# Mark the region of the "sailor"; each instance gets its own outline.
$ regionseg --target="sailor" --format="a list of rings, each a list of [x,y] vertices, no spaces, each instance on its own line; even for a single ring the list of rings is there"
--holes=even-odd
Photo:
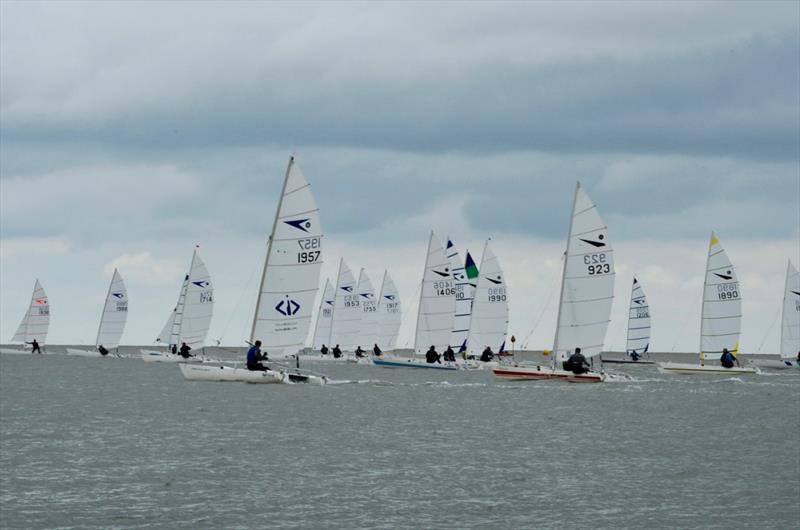
[[[332,350],[333,357],[337,359],[342,357],[342,353],[338,343]]]
[[[426,362],[431,364],[436,363],[440,363],[441,365],[441,360],[440,355],[436,351],[435,346],[432,345],[426,353]]]
[[[108,354],[109,352],[102,344],[98,346],[98,352],[103,356],[109,355]]]
[[[37,353],[41,354],[42,353],[38,342],[35,338],[30,342],[26,342],[26,344],[30,344],[32,345],[32,349],[31,353]]]
[[[363,358],[365,355],[365,351],[360,347],[362,346],[358,345],[355,351],[355,356],[358,358]]]
[[[269,370],[267,366],[261,364],[261,360],[268,360],[266,354],[262,354],[260,348],[261,344],[261,340],[256,340],[247,353],[246,360],[247,369],[251,371],[264,371]]]
[[[574,374],[579,375],[588,372],[591,368],[586,359],[581,352],[581,348],[576,347],[574,352],[564,364],[564,369],[572,371]]]
[[[641,357],[639,353],[635,350],[631,350],[630,355],[632,361],[638,361]]]
[[[176,344],[172,344],[170,348],[171,353],[173,354],[177,354],[178,350],[177,351],[177,346]]]
[[[381,356],[382,355],[382,351],[376,343],[373,348],[373,355],[377,357]]]
[[[448,347],[443,354],[443,357],[444,361],[453,362],[455,362],[455,353],[450,345],[448,345]]]
[[[327,355],[329,352],[329,350],[325,344],[323,344],[320,350],[321,355]]]
[[[483,362],[488,362],[492,360],[494,356],[493,352],[489,346],[486,346],[481,355],[480,360]]]
[[[184,342],[182,342],[181,349],[180,347],[179,354],[182,358],[187,359],[195,356],[188,353],[193,349]]]
[[[731,354],[727,348],[723,348],[722,354],[720,358],[720,362],[723,367],[728,368],[734,368],[734,360],[738,365],[738,360]]]

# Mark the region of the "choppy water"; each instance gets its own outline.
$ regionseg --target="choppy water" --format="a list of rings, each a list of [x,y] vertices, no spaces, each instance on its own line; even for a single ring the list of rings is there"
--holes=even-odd
[[[634,382],[587,385],[552,382],[499,383],[487,372],[452,372],[396,370],[356,365],[330,365],[317,367],[344,383],[324,387],[185,382],[176,365],[148,364],[136,359],[89,359],[72,357],[1,355],[0,360],[0,525],[4,528],[626,528],[798,528],[800,507],[800,371],[770,372],[766,375],[734,378],[659,375],[653,366],[628,366],[617,368],[634,376]]]

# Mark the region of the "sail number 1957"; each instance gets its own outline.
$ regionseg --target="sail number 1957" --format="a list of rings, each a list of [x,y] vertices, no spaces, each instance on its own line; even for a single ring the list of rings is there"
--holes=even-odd
[[[308,238],[306,239],[301,239],[297,240],[300,250],[297,255],[297,263],[313,263],[319,260],[321,253],[321,243],[320,238]]]

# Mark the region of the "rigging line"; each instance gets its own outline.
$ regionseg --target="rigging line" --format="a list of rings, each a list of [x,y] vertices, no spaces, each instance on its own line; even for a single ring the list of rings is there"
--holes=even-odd
[[[775,316],[767,330],[756,352],[761,354],[763,346],[767,339],[774,326],[776,321],[780,320],[781,313],[783,308],[779,307],[777,312]]]

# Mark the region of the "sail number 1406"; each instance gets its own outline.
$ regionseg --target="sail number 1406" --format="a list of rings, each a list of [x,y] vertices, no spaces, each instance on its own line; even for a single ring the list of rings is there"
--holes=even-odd
[[[320,238],[309,238],[305,239],[299,239],[297,242],[301,251],[297,253],[297,263],[313,263],[319,260],[321,253],[321,243]]]

